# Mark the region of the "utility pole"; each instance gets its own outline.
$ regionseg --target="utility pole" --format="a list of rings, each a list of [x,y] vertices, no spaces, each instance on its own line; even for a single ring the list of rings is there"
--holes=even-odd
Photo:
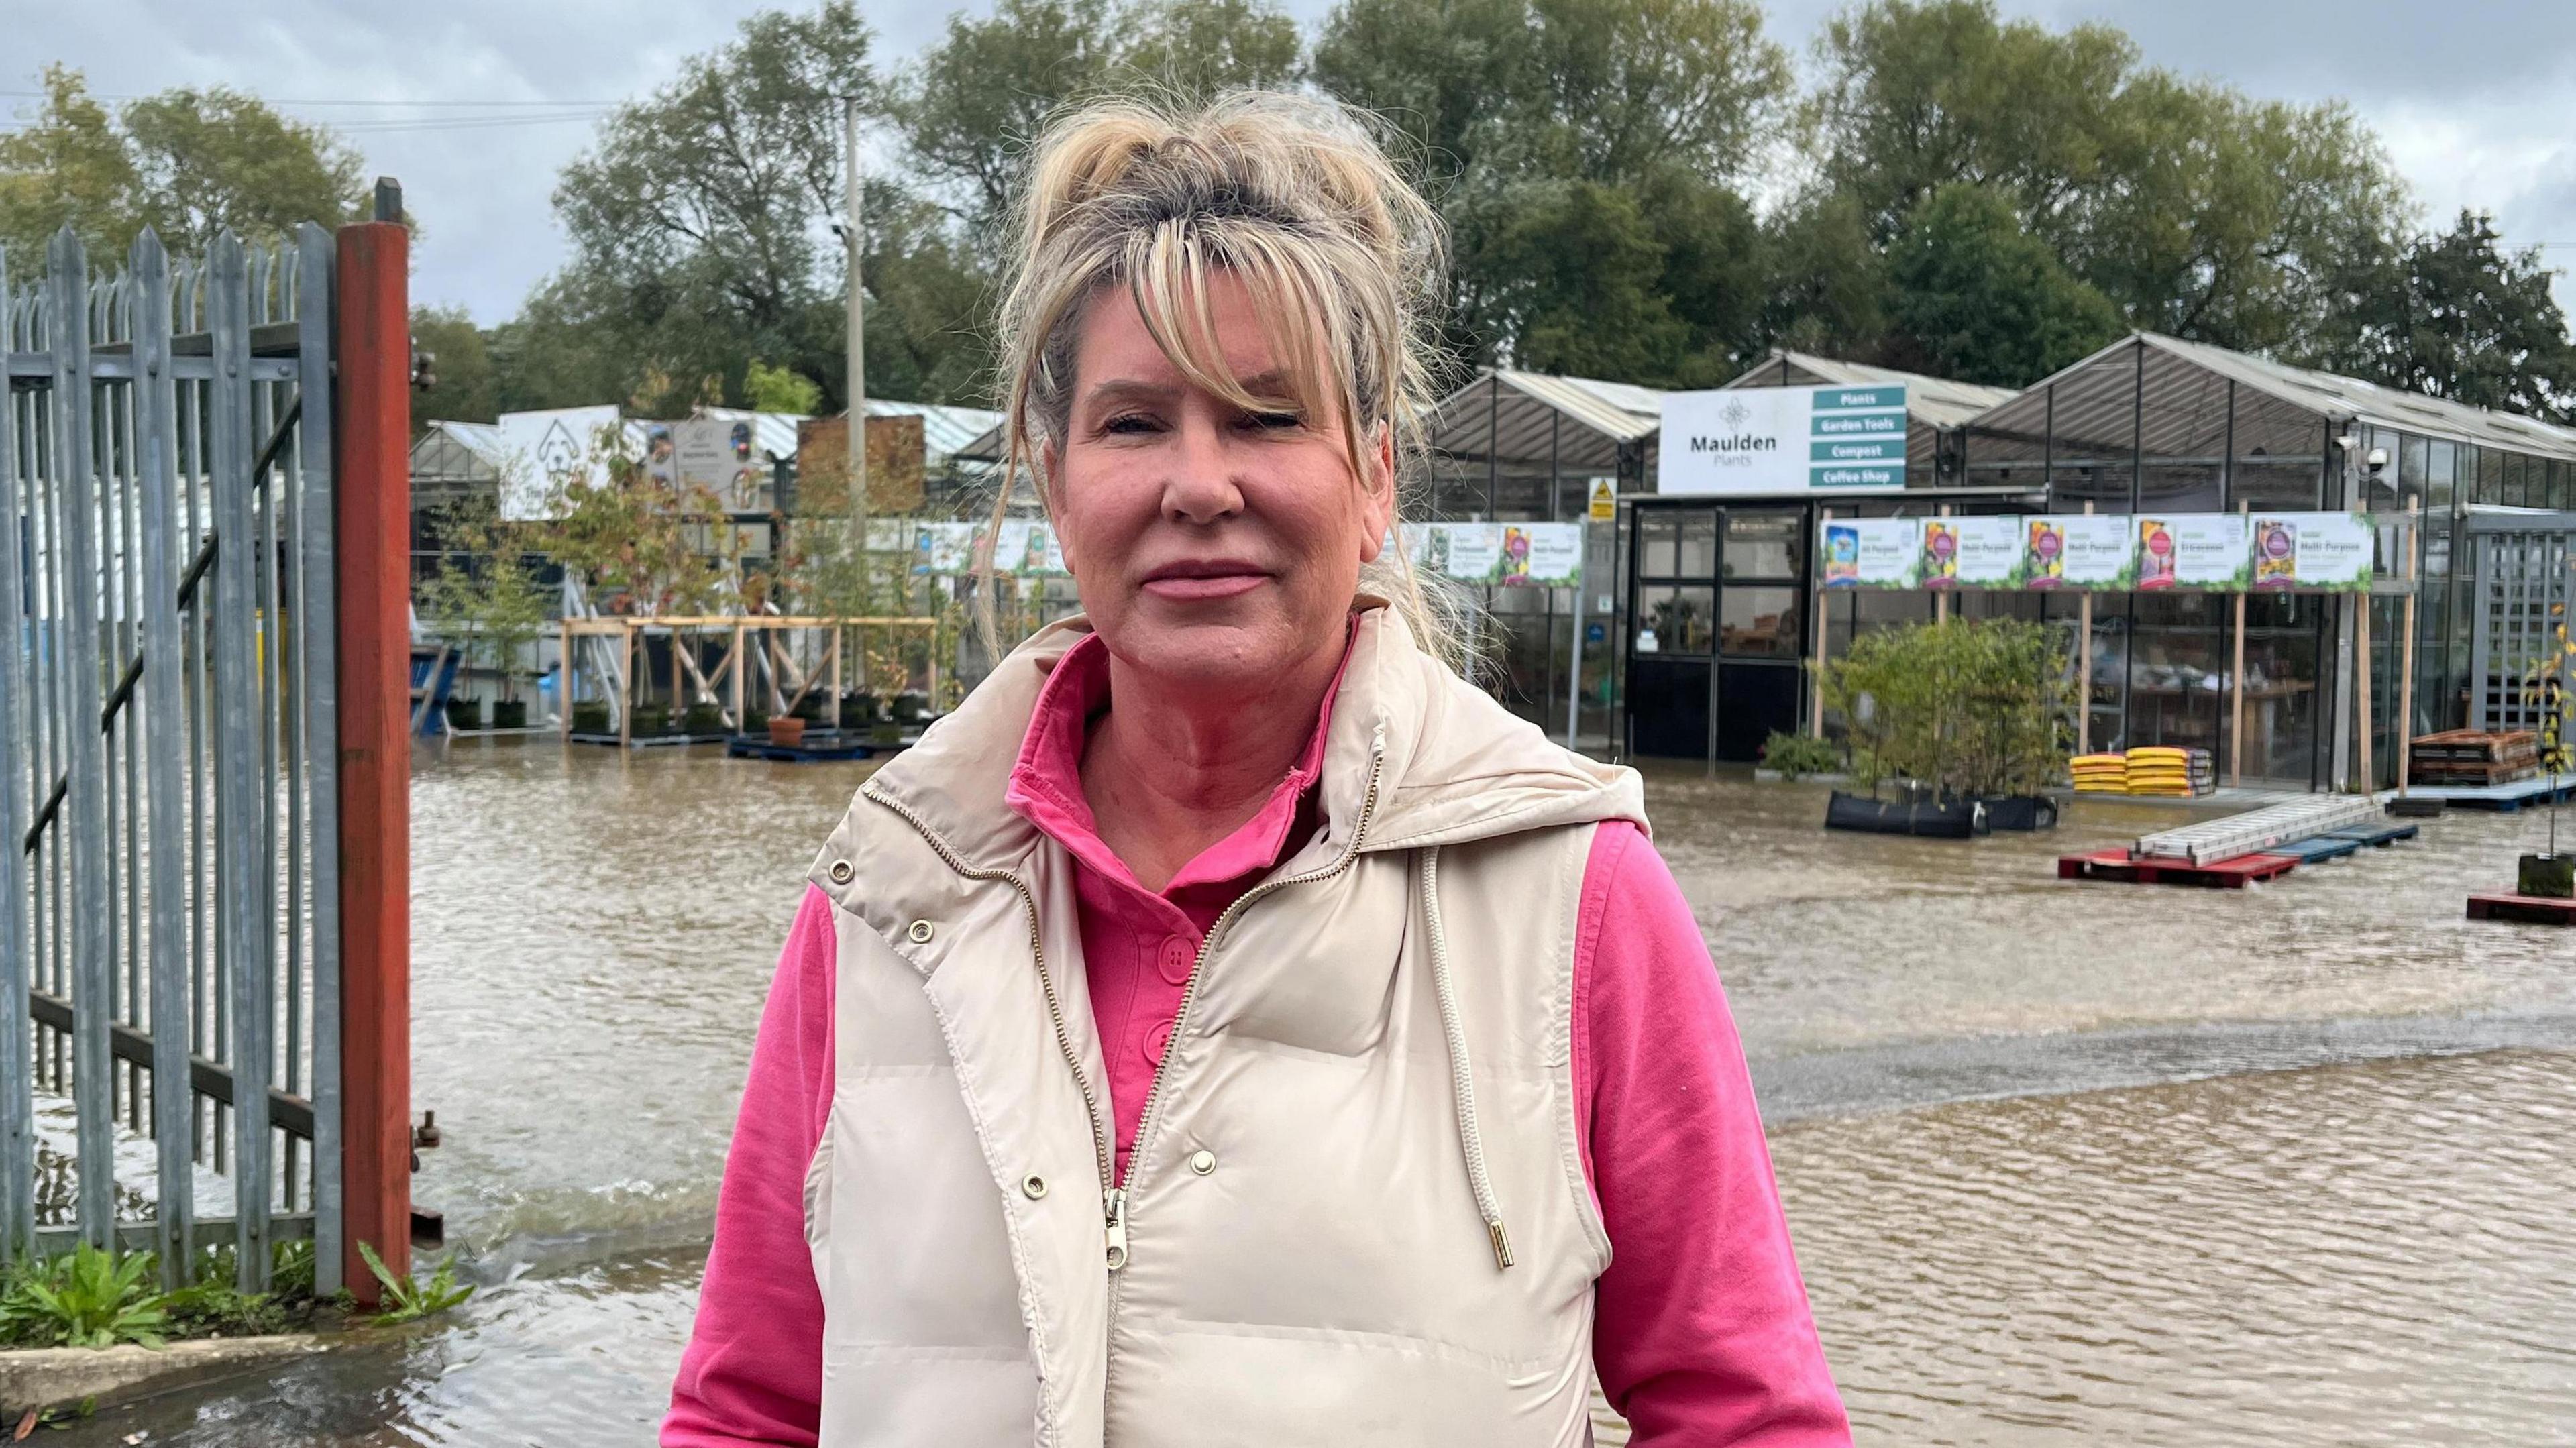
[[[863,571],[868,509],[865,437],[866,403],[862,270],[863,226],[863,197],[859,147],[860,137],[858,97],[844,97],[846,222],[842,230],[847,255],[846,350],[848,412],[847,455],[853,535],[853,558]]]

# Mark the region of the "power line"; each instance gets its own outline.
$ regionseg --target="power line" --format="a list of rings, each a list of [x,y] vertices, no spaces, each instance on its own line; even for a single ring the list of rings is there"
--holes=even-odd
[[[623,103],[618,101],[562,100],[472,100],[301,99],[253,96],[267,104],[305,106],[416,108],[498,108],[521,107],[558,109],[567,107],[612,108]],[[0,90],[0,99],[46,99],[51,92],[37,90]],[[155,98],[145,94],[114,94],[90,92],[90,99],[109,101],[133,101]]]

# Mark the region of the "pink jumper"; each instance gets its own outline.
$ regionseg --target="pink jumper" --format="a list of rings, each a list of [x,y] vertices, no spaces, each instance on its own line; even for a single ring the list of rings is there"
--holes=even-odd
[[[1585,868],[1574,968],[1573,1070],[1587,1103],[1576,1119],[1586,1170],[1613,1248],[1613,1263],[1596,1284],[1595,1365],[1607,1399],[1632,1423],[1639,1448],[1823,1448],[1851,1441],[1794,1259],[1737,1034],[1699,927],[1669,870],[1633,823],[1600,825]],[[698,1313],[660,1439],[665,1448],[814,1445],[820,1406],[823,1309],[805,1237],[802,1182],[827,1120],[833,1086],[831,1011],[836,952],[831,902],[810,888],[791,930],[761,1025],[724,1178]],[[1092,635],[1068,651],[1043,689],[1006,799],[1074,858],[1086,976],[1107,1069],[1120,1178],[1189,973],[1214,918],[1309,836],[1332,690],[1307,748],[1253,819],[1184,866],[1162,893],[1147,892],[1100,838],[1080,784],[1079,761],[1090,723],[1108,704],[1107,649]]]

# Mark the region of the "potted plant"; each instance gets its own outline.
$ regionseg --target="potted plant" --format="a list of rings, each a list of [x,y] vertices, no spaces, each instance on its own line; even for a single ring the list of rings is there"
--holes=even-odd
[[[785,748],[796,748],[802,745],[808,720],[800,715],[791,713],[787,715],[771,716],[765,721],[768,735],[772,744]]]
[[[527,565],[528,528],[500,519],[496,496],[475,493],[440,510],[436,530],[443,546],[438,570],[422,587],[422,603],[435,631],[455,646],[466,661],[490,669],[500,680],[500,695],[492,710],[493,728],[517,729],[526,727],[527,704],[518,695],[520,658],[546,627],[550,601]],[[480,728],[482,711],[477,707],[475,728]]]
[[[1829,802],[1829,827],[1965,838],[1988,829],[2049,829],[2057,822],[2056,802],[2045,794],[2062,769],[2067,702],[2061,651],[2056,636],[2045,626],[2011,619],[1954,620],[1867,631],[1824,671],[1825,700],[1850,720],[1853,772],[1871,790],[1868,800],[1838,792]],[[1893,805],[1879,800],[1879,785],[1888,779],[1906,786]]]
[[[479,699],[452,695],[445,703],[445,718],[451,732],[479,732],[483,727],[483,704]]]
[[[692,737],[705,737],[724,734],[724,719],[721,707],[710,703],[692,704],[685,712],[682,732]]]
[[[576,734],[606,735],[614,732],[610,709],[606,702],[584,702],[572,706],[571,731]]]

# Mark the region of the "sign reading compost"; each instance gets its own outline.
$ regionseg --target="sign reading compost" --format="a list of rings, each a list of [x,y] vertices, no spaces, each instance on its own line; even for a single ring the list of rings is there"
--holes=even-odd
[[[2130,518],[2117,515],[2046,515],[2023,518],[2025,546],[2020,584],[2035,589],[2125,590],[2133,586],[2136,568],[2135,536]]]
[[[1748,387],[1666,394],[1663,399],[1658,491],[1668,495],[1752,495],[1902,487],[1905,480],[1907,419],[1905,387],[1899,383],[1858,386]]]
[[[2250,549],[2252,586],[2256,591],[2366,591],[2372,583],[2375,533],[2366,513],[2286,513],[2254,516]]]
[[[2252,576],[2245,518],[2231,514],[2192,514],[2137,517],[2138,552],[2136,586],[2139,590],[2188,589],[2244,590]]]
[[[1924,519],[1879,519],[1828,520],[1819,527],[1819,563],[1822,588],[1846,588],[1909,589],[1917,587],[1924,551]]]
[[[2010,516],[1932,518],[1923,521],[1923,551],[1920,572],[1921,586],[1928,589],[2010,587],[2023,551],[2021,519]]]

